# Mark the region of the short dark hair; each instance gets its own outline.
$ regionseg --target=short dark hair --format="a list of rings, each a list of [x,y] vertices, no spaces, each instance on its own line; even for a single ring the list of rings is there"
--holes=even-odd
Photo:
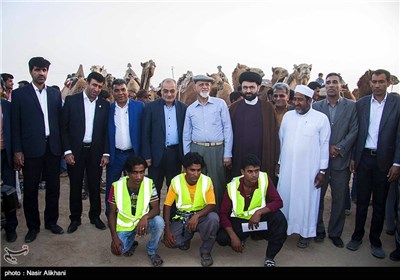
[[[102,91],[101,89],[99,96],[103,98],[104,99],[110,98],[111,95],[110,94],[108,91],[103,89]]]
[[[388,71],[384,69],[379,69],[374,71],[373,71],[371,75],[371,79],[372,79],[372,75],[379,75],[384,74],[386,76],[386,80],[389,81],[391,80],[391,73]]]
[[[113,89],[114,85],[120,85],[124,84],[127,85],[126,81],[123,79],[115,79],[112,83],[112,87]]]
[[[147,163],[142,157],[138,156],[129,156],[126,160],[124,166],[124,171],[127,173],[131,173],[134,166],[141,165],[142,165],[146,168],[145,169],[148,167]]]
[[[49,69],[51,63],[49,61],[42,57],[34,57],[30,59],[28,63],[30,72],[32,71],[35,66],[39,68],[45,68]]]
[[[87,77],[87,83],[89,84],[91,81],[93,79],[99,82],[100,83],[104,83],[105,81],[105,77],[101,74],[97,72],[91,72]]]
[[[51,87],[58,90],[59,92],[60,90],[59,86],[55,85],[51,86]]]
[[[261,166],[261,162],[258,157],[253,154],[247,154],[241,161],[241,163],[240,168],[244,170],[246,167],[250,166],[259,167]]]
[[[146,93],[148,96],[148,91],[144,89],[140,89],[136,94],[137,99],[141,98],[145,98],[144,97]]]
[[[14,79],[14,76],[8,73],[2,73],[1,76],[5,83],[8,79]]]
[[[342,85],[344,83],[342,78],[340,74],[341,73],[332,72],[330,73],[326,76],[326,80],[327,79],[331,76],[335,76],[339,77],[339,81]]]
[[[205,168],[205,163],[203,158],[199,153],[195,152],[188,152],[183,158],[183,162],[182,164],[185,169],[192,165],[193,164],[200,164],[202,169],[204,166]]]
[[[23,86],[25,86],[29,84],[29,82],[25,80],[22,80],[17,83],[19,84],[23,84]]]

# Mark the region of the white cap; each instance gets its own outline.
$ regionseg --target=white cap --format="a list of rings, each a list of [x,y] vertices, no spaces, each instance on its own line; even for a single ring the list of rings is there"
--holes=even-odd
[[[295,93],[297,92],[309,97],[312,98],[314,93],[314,89],[313,91],[312,89],[305,85],[297,85],[295,88]]]

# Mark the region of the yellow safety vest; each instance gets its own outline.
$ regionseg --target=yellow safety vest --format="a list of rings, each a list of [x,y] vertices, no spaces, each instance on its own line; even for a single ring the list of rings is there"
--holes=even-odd
[[[185,174],[183,173],[176,176],[171,180],[171,185],[177,196],[175,200],[177,209],[182,212],[190,212],[202,210],[207,204],[206,201],[206,193],[209,189],[211,184],[211,180],[208,176],[201,174],[198,180],[196,185],[196,189],[193,202],[192,202],[188,188],[186,186]]]
[[[149,212],[149,204],[152,193],[153,184],[152,179],[145,177],[144,178],[139,188],[139,190],[136,208],[135,215],[132,215],[131,197],[128,191],[127,182],[128,175],[113,183],[114,189],[114,195],[116,206],[118,210],[117,219],[117,224],[116,231],[130,231],[134,230],[137,225],[142,217]]]
[[[244,176],[235,177],[227,186],[228,194],[231,200],[233,205],[232,210],[231,217],[235,217],[243,219],[249,220],[254,213],[258,210],[266,206],[266,202],[265,199],[268,187],[268,175],[264,172],[260,172],[258,180],[258,188],[254,192],[249,206],[247,210],[248,211],[244,211],[245,202],[244,198],[240,193],[240,191],[238,190],[240,183],[239,179]]]

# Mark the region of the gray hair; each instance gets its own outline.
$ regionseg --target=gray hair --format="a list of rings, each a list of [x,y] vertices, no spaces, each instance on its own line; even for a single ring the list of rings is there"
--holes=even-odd
[[[277,90],[282,90],[282,89],[286,91],[286,95],[287,93],[289,96],[290,90],[290,89],[287,83],[279,82],[277,83],[275,83],[272,88],[274,94],[276,91]]]

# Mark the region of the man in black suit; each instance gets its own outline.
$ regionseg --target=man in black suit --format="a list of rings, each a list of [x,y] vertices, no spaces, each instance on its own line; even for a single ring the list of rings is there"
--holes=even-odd
[[[176,99],[178,91],[175,80],[168,78],[161,82],[161,98],[146,104],[143,120],[144,120],[142,136],[142,151],[143,157],[146,161],[149,167],[149,171],[148,175],[154,182],[159,198],[162,189],[164,177],[168,188],[172,178],[181,173],[182,167],[183,152],[182,135],[183,127],[187,105],[177,100]]]
[[[56,234],[63,234],[63,229],[57,223],[59,214],[60,179],[59,174],[62,149],[60,131],[60,123],[62,103],[60,91],[45,85],[50,62],[42,57],[34,57],[29,62],[29,68],[32,79],[32,83],[22,88],[18,88],[12,92],[11,114],[12,128],[12,136],[14,155],[14,167],[18,170],[22,168],[24,176],[24,194],[23,205],[27,226],[29,230],[25,238],[26,243],[33,242],[40,231],[40,219],[38,203],[38,187],[42,172],[47,173],[46,188],[46,205],[44,215],[45,228]]]
[[[358,116],[359,128],[358,134],[350,167],[351,172],[357,172],[357,204],[355,229],[350,242],[346,245],[348,249],[354,251],[358,250],[361,244],[365,232],[364,228],[367,216],[368,208],[372,193],[373,212],[370,229],[369,239],[371,244],[371,253],[374,257],[381,258],[385,257],[380,236],[383,228],[385,211],[385,205],[390,183],[397,180],[400,175],[400,97],[387,92],[387,89],[390,84],[391,77],[390,72],[380,69],[373,72],[371,77],[370,84],[373,92],[372,95],[363,97],[357,101],[356,106]]]
[[[70,184],[70,218],[71,222],[67,231],[69,233],[75,232],[81,223],[82,205],[82,200],[81,196],[84,173],[86,171],[88,183],[90,205],[89,216],[90,222],[95,225],[98,229],[104,230],[107,226],[100,220],[101,208],[100,185],[103,167],[109,163],[109,150],[107,134],[107,122],[109,110],[109,103],[104,99],[98,97],[106,79],[99,73],[93,72],[87,76],[87,85],[84,91],[80,93],[66,97],[64,106],[62,110],[62,136],[65,160],[66,160]]]
[[[0,132],[1,162],[1,179],[4,185],[7,185],[15,189],[16,182],[15,178],[15,172],[13,169],[13,160],[11,134],[11,106],[10,102],[4,99],[1,99],[0,112],[1,117]],[[5,213],[6,223],[4,227],[6,234],[6,241],[10,243],[14,242],[17,238],[16,228],[18,224],[16,213],[16,207],[13,209],[5,209]],[[15,197],[10,196],[10,200],[11,199],[15,198],[15,206],[18,200],[16,194]],[[3,80],[1,80],[2,87],[1,88],[3,93]]]

